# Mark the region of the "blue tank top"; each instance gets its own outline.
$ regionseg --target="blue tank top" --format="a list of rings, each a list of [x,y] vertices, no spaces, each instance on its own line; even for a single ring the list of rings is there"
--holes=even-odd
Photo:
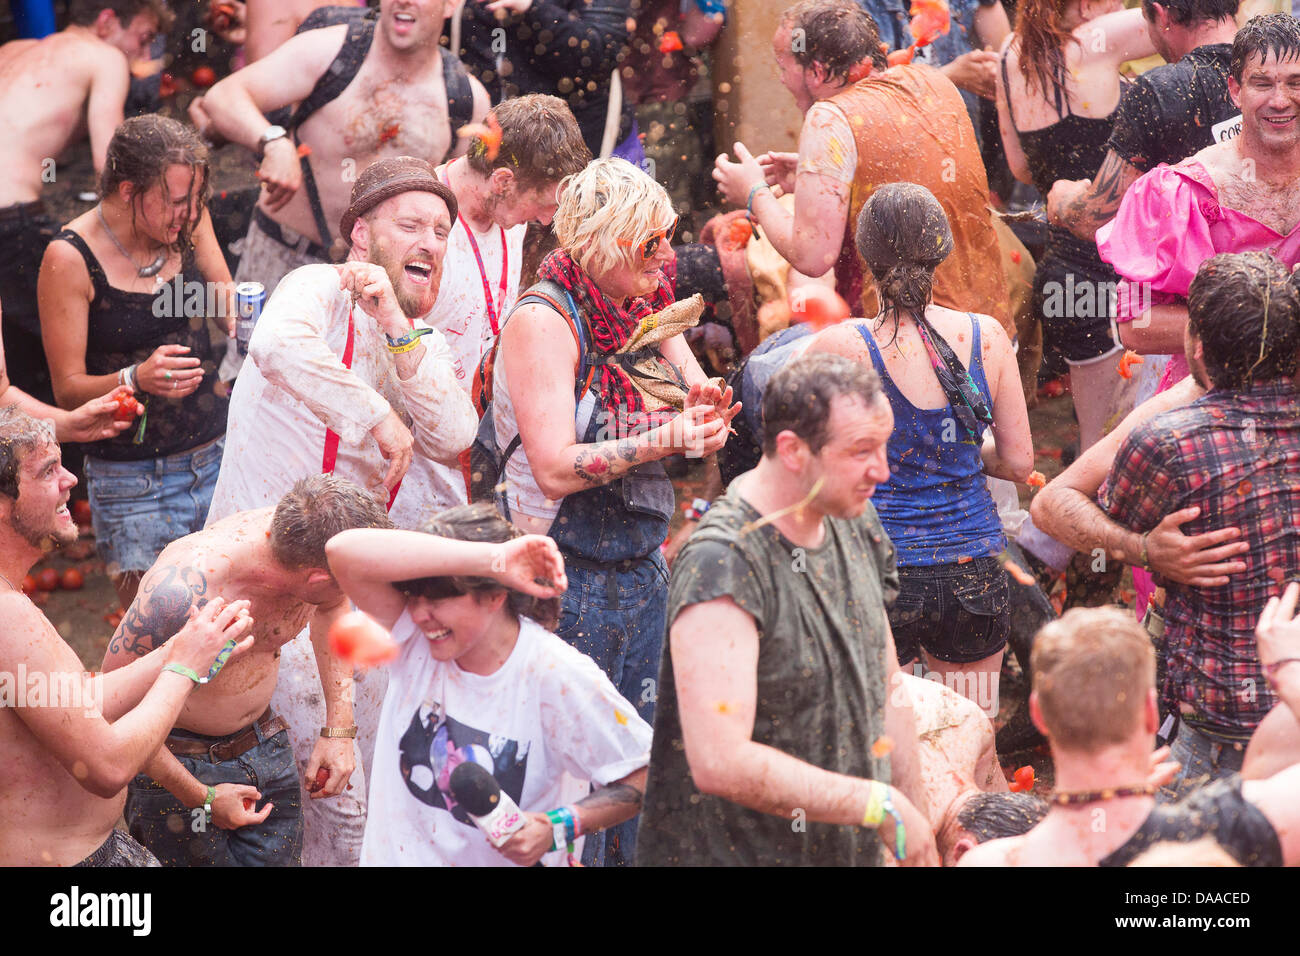
[[[1002,525],[987,486],[978,441],[972,437],[948,406],[932,409],[918,409],[905,397],[892,380],[865,322],[854,323],[867,345],[894,414],[894,428],[888,444],[889,481],[876,487],[873,503],[897,551],[899,566],[920,566],[956,563],[961,559],[1000,554],[1007,547]],[[971,315],[973,334],[969,371],[982,397],[992,409],[992,398],[982,364],[979,322]]]

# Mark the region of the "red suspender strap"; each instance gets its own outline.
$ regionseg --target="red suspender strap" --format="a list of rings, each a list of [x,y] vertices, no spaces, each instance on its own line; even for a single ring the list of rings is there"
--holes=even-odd
[[[322,465],[323,473],[332,474],[336,468],[340,436],[335,432],[327,428]],[[355,339],[355,327],[352,306],[349,309],[347,334],[345,348],[342,360],[344,367],[350,370],[353,362]],[[401,485],[400,481],[392,490],[386,508],[390,511]]]

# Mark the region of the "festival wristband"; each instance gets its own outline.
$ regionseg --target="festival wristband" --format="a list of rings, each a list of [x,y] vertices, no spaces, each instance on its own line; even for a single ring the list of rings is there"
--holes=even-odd
[[[874,827],[880,825],[884,820],[885,813],[884,804],[888,797],[889,789],[888,785],[873,780],[870,784],[870,791],[862,825],[866,827]]]
[[[207,684],[208,677],[200,677],[198,673],[192,669],[180,664],[174,663],[167,663],[162,668],[163,671],[169,671],[177,673],[192,680],[196,684]]]
[[[904,861],[906,857],[906,831],[901,815],[894,806],[887,790],[883,803],[883,810],[894,818],[895,824],[895,840],[896,846],[893,851],[897,861]]]
[[[1148,572],[1151,571],[1148,554],[1148,539],[1150,531],[1142,534],[1141,539],[1140,561],[1142,569]]]
[[[547,816],[553,827],[553,840],[552,851],[566,846],[568,853],[573,853],[576,838],[575,831],[576,825],[573,811],[567,807],[562,807],[547,812]]]
[[[751,187],[748,196],[746,207],[747,213],[750,218],[753,218],[753,204],[757,191],[764,189],[771,189],[766,182],[760,182]]]
[[[358,727],[354,725],[346,728],[322,727],[319,735],[323,738],[357,738]]]
[[[206,815],[210,818],[212,813],[212,808],[216,798],[216,790],[214,786],[208,785],[204,799],[203,808]]]
[[[398,354],[410,351],[418,346],[420,337],[431,333],[433,330],[429,328],[411,329],[408,334],[396,339],[390,336],[386,336],[388,350],[394,354]]]
[[[690,505],[684,511],[685,520],[698,522],[709,509],[712,503],[702,498],[695,498]]]
[[[234,650],[237,642],[233,638],[228,640],[216,657],[207,675],[203,682],[205,683],[214,679],[220,672],[228,661]]]

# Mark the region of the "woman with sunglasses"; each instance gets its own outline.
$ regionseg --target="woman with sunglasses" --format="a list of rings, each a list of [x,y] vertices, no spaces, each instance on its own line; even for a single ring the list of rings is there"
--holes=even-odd
[[[502,472],[499,504],[508,519],[525,531],[551,535],[563,552],[569,584],[556,634],[594,659],[645,720],[651,723],[666,611],[667,569],[660,551],[675,504],[674,490],[660,460],[674,454],[710,455],[723,445],[734,413],[730,391],[708,383],[680,333],[647,350],[616,355],[647,318],[674,302],[674,255],[671,244],[676,218],[666,191],[640,169],[620,159],[599,160],[564,181],[553,227],[561,247],[544,259],[538,284],[524,293],[501,333],[490,416]],[[630,369],[648,356],[658,360],[662,379],[677,379],[680,402],[663,408],[646,401]],[[631,862],[636,831],[631,824],[622,826],[613,863]]]
[[[807,352],[831,351],[877,369],[895,418],[888,449],[890,480],[876,486],[873,503],[896,549],[901,592],[889,615],[900,664],[905,670],[921,658],[926,672],[980,705],[991,717],[997,714],[997,684],[1011,623],[1009,582],[999,557],[1008,546],[985,476],[1025,482],[1033,469],[1033,451],[1024,395],[1014,352],[1002,326],[989,316],[956,311],[931,304],[934,270],[953,250],[953,237],[943,208],[928,189],[912,183],[891,183],[876,190],[865,205],[857,223],[856,246],[880,290],[881,312],[872,319],[847,321],[817,334]]]

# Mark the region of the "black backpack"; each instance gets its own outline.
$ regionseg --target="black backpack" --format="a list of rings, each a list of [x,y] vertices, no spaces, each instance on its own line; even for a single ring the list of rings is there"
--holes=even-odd
[[[294,141],[298,145],[297,130],[307,118],[340,95],[356,76],[371,47],[379,11],[367,7],[328,6],[315,9],[300,25],[296,33],[343,24],[348,26],[347,36],[338,54],[307,96],[295,107],[284,107],[267,117],[273,125],[281,125],[289,131]],[[468,73],[456,54],[444,47],[441,51],[452,144],[456,142],[457,132],[472,119],[473,97]],[[326,221],[308,156],[300,158],[304,183],[323,246],[329,247],[332,231]]]

